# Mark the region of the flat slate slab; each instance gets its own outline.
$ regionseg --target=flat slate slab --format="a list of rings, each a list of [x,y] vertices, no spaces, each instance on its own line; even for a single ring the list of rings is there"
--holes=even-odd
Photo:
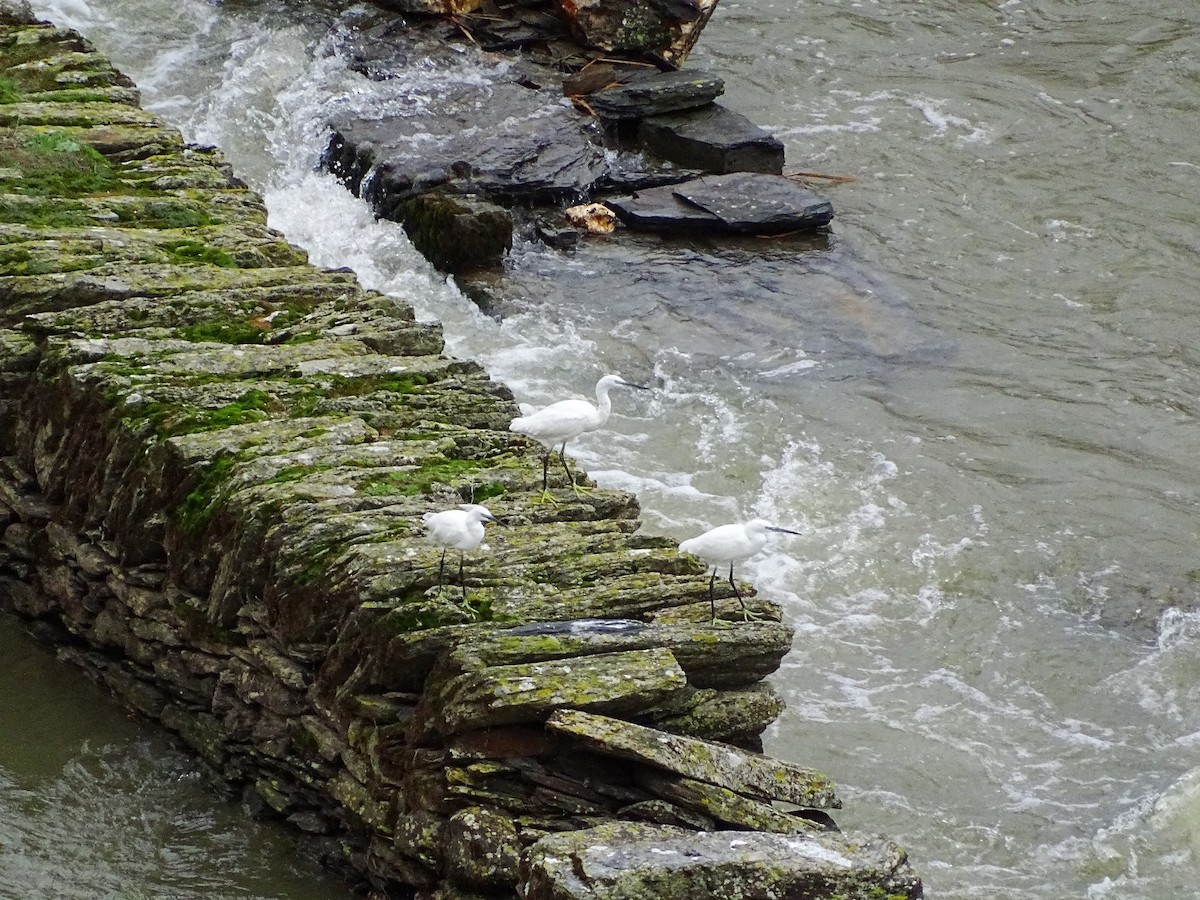
[[[765,801],[776,800],[812,808],[841,808],[833,783],[821,773],[726,745],[663,732],[579,710],[563,709],[550,716],[547,725],[552,731],[569,736],[593,751],[648,764],[669,772],[699,780]]]
[[[700,897],[813,898],[837,897],[846,900],[921,898],[923,889],[903,850],[889,840],[868,835],[832,833],[768,834],[740,831],[695,832],[671,826],[613,823],[587,829],[548,835],[532,846],[521,872],[521,896],[528,900],[623,900],[654,897],[658,900],[693,900]]]
[[[602,118],[623,119],[642,118],[701,107],[709,104],[724,91],[723,79],[707,73],[675,71],[634,76],[624,83],[597,91],[587,96],[586,101]]]
[[[828,225],[834,216],[831,202],[784,177],[754,173],[734,173],[721,176],[708,176],[681,184],[639,192],[628,197],[604,201],[629,228],[644,230],[690,232],[707,231],[761,234],[817,229]]]
[[[785,148],[777,138],[744,116],[714,102],[699,108],[647,117],[638,124],[638,138],[648,151],[662,158],[718,174],[739,171],[781,174],[785,159]]]

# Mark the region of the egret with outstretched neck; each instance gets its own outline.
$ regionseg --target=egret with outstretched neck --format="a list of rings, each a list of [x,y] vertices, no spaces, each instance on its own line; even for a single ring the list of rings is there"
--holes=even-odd
[[[717,574],[725,564],[729,564],[729,581],[746,617],[750,614],[734,580],[734,564],[757,554],[766,544],[768,532],[774,532],[799,535],[799,532],[773,525],[765,520],[757,518],[743,524],[730,524],[717,527],[679,544],[679,551],[698,556],[713,568],[709,586],[709,592],[712,620],[716,622],[714,587]]]
[[[610,374],[600,378],[595,387],[596,403],[581,399],[571,399],[559,401],[533,413],[515,418],[510,424],[510,430],[534,438],[548,448],[543,460],[543,481],[542,502],[553,501],[548,489],[548,472],[549,462],[556,445],[569,481],[577,497],[585,489],[577,485],[565,458],[566,443],[584,433],[596,430],[606,424],[611,412],[610,390],[617,385],[648,391],[646,386],[632,383],[616,375]]]
[[[481,544],[485,533],[484,522],[496,522],[495,518],[485,506],[474,504],[465,504],[456,509],[424,514],[422,520],[429,538],[443,547],[439,568],[439,587],[444,583],[444,566],[447,549],[456,549],[460,551],[459,577],[465,604],[466,592],[464,573],[464,559],[466,550],[473,550]]]

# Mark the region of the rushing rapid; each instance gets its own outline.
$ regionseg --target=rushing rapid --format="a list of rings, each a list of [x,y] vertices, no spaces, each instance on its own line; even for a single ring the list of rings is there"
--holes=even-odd
[[[840,826],[888,833],[909,851],[932,896],[1176,900],[1200,880],[1200,616],[1196,615],[1200,364],[1196,196],[1200,181],[1195,101],[1200,45],[1191,3],[1046,0],[879,2],[725,0],[688,65],[712,68],[727,81],[726,102],[786,140],[790,168],[855,179],[820,183],[838,210],[829,242],[692,241],[587,242],[572,255],[520,243],[491,287],[497,305],[486,314],[415,254],[399,226],[378,220],[316,166],[328,114],[417,103],[461,79],[484,85],[508,61],[466,50],[453,66],[416,65],[398,82],[371,82],[349,70],[338,50],[366,7],[177,0],[33,0],[38,12],[81,30],[139,83],[146,106],[179,126],[191,141],[217,144],[267,201],[272,223],[321,265],[351,267],[366,286],[404,297],[423,318],[443,322],[450,354],[477,359],[533,407],[590,390],[610,370],[655,389],[628,394],[602,430],[572,440],[571,453],[600,482],[638,494],[646,529],[683,538],[723,523],[761,518],[796,531],[737,568],[782,604],[798,637],[774,683],[789,706],[767,735],[768,752],[827,772],[841,787]],[[64,739],[76,752],[17,763],[0,754],[0,848],[55,845],[65,821],[92,814],[101,792],[126,819],[176,805],[176,831],[196,837],[171,869],[122,868],[101,830],[71,832],[78,845],[57,876],[73,886],[116,868],[112,896],[294,896],[289,865],[276,860],[268,884],[204,849],[225,834],[199,813],[185,763],[146,750],[145,736],[112,727],[103,746]],[[9,665],[2,675],[16,692],[25,676]]]

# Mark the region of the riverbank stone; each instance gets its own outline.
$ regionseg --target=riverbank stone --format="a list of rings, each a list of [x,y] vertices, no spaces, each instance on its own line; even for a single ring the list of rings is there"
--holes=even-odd
[[[696,43],[703,28],[716,8],[717,0],[686,0],[682,2],[665,3],[654,0],[558,0],[559,7],[565,15],[572,33],[583,45],[600,49],[609,53],[646,55],[674,68],[681,66]]]
[[[625,119],[641,119],[701,107],[709,104],[724,91],[724,81],[715,75],[699,72],[672,71],[674,72],[634,75],[621,83],[587,94],[586,104],[603,118],[620,120]],[[687,165],[697,165],[694,161],[672,159]]]
[[[711,103],[700,107],[644,117],[638,124],[638,138],[650,153],[682,165],[700,168],[712,173],[755,172],[778,175],[782,173],[785,160],[785,150],[782,142],[746,117],[717,103]]]
[[[604,201],[628,227],[643,230],[678,232],[712,231],[747,234],[767,234],[818,229],[828,225],[834,216],[830,202],[784,177],[751,173],[736,173],[722,176],[708,176],[676,185],[652,189],[629,196]]]

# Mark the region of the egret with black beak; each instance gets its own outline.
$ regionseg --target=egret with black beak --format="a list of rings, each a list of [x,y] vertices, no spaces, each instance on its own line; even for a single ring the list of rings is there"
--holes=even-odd
[[[729,582],[745,614],[750,615],[734,580],[734,564],[757,554],[766,544],[768,532],[774,532],[799,535],[799,532],[773,525],[765,520],[756,518],[744,524],[729,524],[714,528],[696,537],[681,542],[678,547],[681,552],[693,554],[704,560],[713,570],[709,585],[709,591],[712,621],[716,621],[714,586],[717,574],[724,565],[729,564]]]
[[[444,566],[447,549],[458,549],[460,553],[460,563],[459,576],[465,603],[466,591],[464,575],[464,552],[477,548],[481,543],[485,534],[484,522],[496,522],[495,518],[485,506],[474,504],[465,504],[456,509],[424,514],[422,520],[430,539],[443,547],[439,569],[439,586],[444,583]]]
[[[559,455],[571,486],[576,496],[587,490],[577,485],[565,458],[566,443],[584,433],[598,429],[606,423],[611,413],[610,389],[616,386],[632,387],[641,390],[649,390],[646,386],[632,383],[616,375],[611,374],[603,377],[597,382],[595,391],[596,403],[581,399],[571,399],[559,401],[533,413],[515,418],[510,424],[510,430],[534,438],[548,448],[543,461],[543,490],[540,502],[554,502],[548,490],[548,468],[555,446],[559,446]]]

